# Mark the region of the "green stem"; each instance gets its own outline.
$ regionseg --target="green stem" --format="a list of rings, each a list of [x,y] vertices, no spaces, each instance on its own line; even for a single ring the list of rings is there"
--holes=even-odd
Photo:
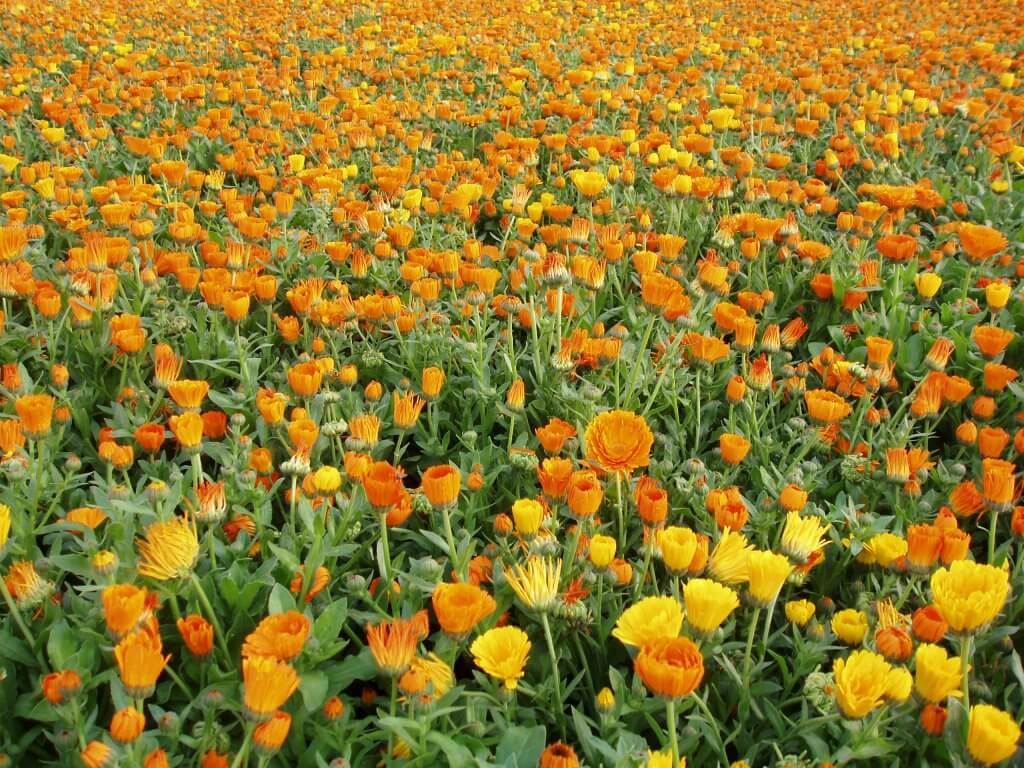
[[[245,725],[245,737],[241,748],[231,765],[231,768],[241,768],[241,766],[248,764],[248,755],[254,728],[254,724],[250,722]]]
[[[556,652],[550,627],[548,616],[546,612],[540,614],[540,616],[552,669],[557,709],[555,710],[560,716],[563,711],[561,685],[558,665],[558,656]]]
[[[387,512],[385,511],[380,513],[379,520],[381,541],[383,556],[381,575],[383,581],[382,588],[390,593],[392,582],[392,573],[387,521]]]
[[[640,363],[646,350],[656,322],[659,316],[654,313],[647,325],[639,347],[637,349],[637,359],[626,382],[624,402],[624,406],[628,407],[631,401],[635,381],[641,367]]]
[[[666,714],[669,738],[669,746],[671,754],[671,764],[674,768],[678,765],[679,759],[679,755],[677,731],[677,725],[676,702],[675,698],[671,697],[666,699]]]
[[[998,508],[994,504],[990,514],[989,534],[988,541],[988,563],[995,566],[996,536],[996,532],[998,520]]]
[[[625,525],[625,516],[622,486],[622,472],[616,472],[615,476],[617,495],[618,529],[619,538],[618,545],[618,551],[625,553],[626,534]]]
[[[747,635],[742,671],[743,691],[748,693],[749,689],[750,668],[751,664],[752,648],[758,622],[760,617],[761,607],[757,605],[754,609]]]
[[[12,617],[26,641],[29,647],[34,653],[41,669],[45,669],[46,665],[41,652],[35,648],[35,642],[33,634],[26,624],[7,586],[4,578],[0,577],[0,590]]]
[[[970,713],[970,703],[969,680],[970,664],[972,652],[972,639],[970,635],[965,635],[960,642],[961,666],[961,673],[962,679],[961,683],[962,701],[964,709],[964,716],[963,729],[965,740],[968,732]]]
[[[224,656],[226,665],[227,663],[229,669],[231,665],[231,656],[226,643],[226,638],[218,617],[197,575],[193,571],[190,575],[191,582],[196,592],[196,595],[204,610],[209,614],[210,620],[214,627],[217,642]]]
[[[460,579],[465,577],[461,570],[451,523],[449,505],[444,505],[441,510],[445,534],[449,550],[449,555],[452,567],[459,575]]]

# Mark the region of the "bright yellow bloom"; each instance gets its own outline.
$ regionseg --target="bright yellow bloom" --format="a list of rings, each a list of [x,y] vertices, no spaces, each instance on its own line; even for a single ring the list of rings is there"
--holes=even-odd
[[[677,637],[681,629],[684,616],[682,607],[675,598],[668,596],[651,596],[641,600],[624,611],[611,634],[626,645],[639,647],[656,638],[669,637]]]
[[[831,624],[832,630],[843,643],[852,646],[861,645],[868,629],[868,618],[866,614],[855,609],[845,609],[835,614]]]
[[[815,614],[816,609],[814,603],[804,599],[805,600],[789,601],[785,604],[785,613],[787,620],[801,627],[805,626]]]
[[[1010,714],[990,705],[981,704],[971,707],[969,718],[969,729],[967,741],[967,749],[971,756],[984,765],[994,765],[1003,761],[1012,756],[1016,751],[1021,734],[1021,729]]]
[[[950,696],[957,697],[961,695],[961,657],[950,658],[944,648],[935,644],[924,643],[919,646],[915,654],[915,690],[921,698],[930,703],[940,704]]]
[[[749,580],[749,555],[755,549],[748,544],[746,537],[739,533],[726,529],[710,555],[708,567],[708,572],[711,577],[722,583],[732,585],[744,583]]]
[[[657,536],[657,543],[661,553],[663,561],[669,570],[678,573],[687,571],[697,549],[698,541],[694,532],[689,528],[670,526],[658,531]]]
[[[513,690],[517,687],[518,681],[523,675],[531,647],[531,643],[523,630],[513,626],[508,626],[491,629],[479,636],[472,644],[470,648],[475,664],[488,675],[502,682],[506,689]]]
[[[1009,588],[1008,573],[1001,568],[966,560],[957,560],[948,568],[939,569],[932,575],[931,582],[933,601],[952,631],[966,634],[975,632],[994,620],[1002,609],[1007,599]]]
[[[781,543],[781,551],[798,564],[805,564],[813,554],[824,547],[825,543],[824,537],[829,529],[829,525],[823,522],[821,518],[816,516],[802,517],[798,511],[789,511],[787,515]]]
[[[533,556],[528,559],[525,569],[517,564],[512,571],[505,574],[508,583],[519,599],[527,607],[543,613],[553,608],[557,599],[562,567],[562,561]]]
[[[739,605],[739,596],[733,589],[709,579],[691,579],[684,587],[684,596],[688,626],[698,633],[706,635],[716,631]]]
[[[834,663],[835,692],[837,704],[842,713],[848,718],[859,719],[885,703],[891,675],[893,668],[881,655],[867,650],[854,651],[847,659],[837,659]]]
[[[195,523],[187,517],[176,517],[170,520],[157,522],[147,527],[144,538],[137,541],[140,559],[138,574],[162,581],[185,577],[190,574],[198,556],[199,545]]]
[[[883,567],[889,567],[897,560],[907,554],[908,544],[903,537],[890,533],[882,533],[874,536],[866,543],[858,559],[859,562],[870,565],[877,564]]]
[[[793,565],[786,556],[767,551],[753,551],[748,558],[749,580],[748,590],[750,595],[756,603],[762,606],[766,606],[775,600],[785,581],[793,570]]]

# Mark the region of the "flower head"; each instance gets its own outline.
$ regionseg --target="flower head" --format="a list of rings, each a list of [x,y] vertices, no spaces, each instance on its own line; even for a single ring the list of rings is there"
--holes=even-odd
[[[254,721],[262,722],[270,719],[276,711],[286,702],[299,686],[300,679],[293,667],[287,663],[272,657],[260,656],[252,656],[243,660],[244,697],[243,702],[245,715]]]
[[[662,637],[675,637],[679,635],[684,618],[683,609],[674,597],[666,596],[651,596],[643,599],[626,609],[619,618],[611,634],[625,645],[639,647],[654,639]]]
[[[541,612],[546,612],[553,608],[557,600],[562,568],[562,561],[534,556],[528,559],[525,568],[517,564],[511,571],[507,571],[505,575],[508,583],[519,599],[526,607]]]
[[[301,654],[310,630],[310,621],[305,615],[294,610],[266,616],[247,637],[242,648],[242,657],[259,656],[268,656],[283,661],[291,661]]]
[[[514,626],[492,628],[479,636],[470,647],[470,651],[473,656],[475,664],[488,675],[502,682],[506,689],[513,690],[524,673],[524,669],[531,649],[531,644],[525,632]]]
[[[615,410],[599,414],[588,426],[584,436],[587,458],[608,472],[618,472],[629,473],[636,469],[648,466],[650,459],[650,450],[653,444],[653,435],[644,418],[630,411]]]
[[[976,632],[996,618],[1006,602],[1009,591],[1008,573],[998,567],[959,559],[948,568],[939,569],[930,577],[934,603],[952,631],[963,634],[970,634]]]
[[[687,625],[701,635],[708,635],[717,630],[739,605],[739,595],[729,587],[709,579],[692,579],[686,583],[683,591],[686,607]]]
[[[136,540],[140,559],[138,570],[140,575],[163,581],[186,577],[191,573],[198,557],[199,544],[195,522],[187,517],[176,517],[170,520],[155,522],[148,526],[145,532],[145,538]]]
[[[666,697],[675,698],[687,695],[695,690],[702,681],[704,673],[703,655],[692,641],[684,637],[662,637],[651,640],[643,645],[634,662],[634,668],[644,683],[652,692]]]

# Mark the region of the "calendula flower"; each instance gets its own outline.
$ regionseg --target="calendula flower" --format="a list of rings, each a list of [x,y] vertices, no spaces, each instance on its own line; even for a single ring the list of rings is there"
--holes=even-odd
[[[368,645],[380,670],[391,677],[398,677],[407,670],[415,655],[417,645],[422,636],[420,628],[416,621],[408,619],[396,619],[388,621],[382,621],[375,625],[368,625],[366,631]]]
[[[785,607],[785,613],[787,620],[801,627],[805,626],[815,614],[816,610],[814,603],[804,599],[803,600],[791,601],[786,602]]]
[[[985,766],[995,765],[1011,757],[1017,750],[1021,735],[1021,730],[1011,714],[987,704],[981,704],[970,707],[967,747],[970,756]]]
[[[749,594],[755,603],[765,607],[774,601],[785,581],[793,570],[793,566],[785,556],[773,552],[759,551],[753,551],[748,558]]]
[[[214,629],[211,623],[199,615],[192,614],[186,617],[177,619],[177,628],[189,652],[198,658],[206,658],[212,653],[214,638]]]
[[[847,645],[854,646],[860,645],[863,641],[868,629],[868,617],[864,612],[853,609],[845,609],[836,613],[831,622],[832,630],[840,640]]]
[[[678,698],[693,692],[702,681],[704,673],[703,655],[692,641],[684,637],[660,637],[649,641],[642,646],[634,662],[634,669],[647,687],[654,693],[671,698]]]
[[[152,695],[156,682],[171,656],[162,654],[162,643],[158,628],[152,623],[124,637],[114,648],[114,652],[122,683],[130,696],[136,698],[144,698]]]
[[[39,395],[28,395],[17,398],[15,402],[15,409],[20,420],[22,431],[31,438],[38,439],[44,437],[50,433],[54,408],[54,398],[48,395],[41,394]]]
[[[952,631],[962,634],[973,634],[995,620],[1005,603],[1009,592],[1009,577],[1006,571],[997,567],[965,560],[958,560],[949,567],[937,570],[931,577],[931,586],[934,603]]]
[[[531,499],[519,499],[512,504],[512,515],[516,530],[521,536],[531,537],[537,534],[543,519],[544,507],[538,501]]]
[[[101,598],[104,616],[108,631],[115,637],[119,637],[136,628],[149,614],[148,605],[149,595],[148,590],[128,584],[116,584],[105,588],[102,593]]]
[[[686,618],[688,626],[700,635],[708,635],[716,631],[739,605],[739,595],[729,587],[709,579],[690,579],[683,589],[686,608]]]
[[[244,686],[243,711],[249,719],[258,722],[269,720],[278,709],[286,702],[299,686],[300,680],[293,667],[287,663],[272,657],[260,656],[252,656],[242,660]]]
[[[88,768],[108,768],[114,765],[117,759],[117,754],[110,746],[99,741],[93,740],[87,744],[79,754],[82,763]]]
[[[288,735],[292,722],[292,717],[286,712],[278,710],[267,720],[258,725],[253,729],[252,740],[259,754],[266,756],[270,755],[280,749]]]
[[[259,656],[268,656],[284,661],[291,661],[301,654],[307,640],[310,629],[310,621],[305,615],[294,610],[266,616],[247,637],[242,648],[242,657]]]
[[[518,564],[505,574],[507,582],[519,599],[526,607],[539,612],[546,612],[553,608],[557,600],[563,561],[534,556],[528,559],[525,568]]]
[[[145,532],[145,538],[137,540],[140,560],[138,570],[140,575],[163,581],[187,577],[192,571],[198,556],[199,544],[195,522],[187,517],[176,517],[170,520],[155,522],[148,526]]]
[[[715,580],[728,585],[742,584],[749,579],[749,556],[754,548],[748,544],[746,537],[740,534],[725,528],[721,537],[711,553],[708,563],[708,574]]]
[[[474,629],[478,623],[493,613],[498,605],[488,593],[479,587],[469,583],[441,583],[435,589],[432,595],[432,603],[435,615],[443,631],[457,637],[464,636]]]
[[[579,768],[580,763],[575,752],[572,747],[561,742],[557,742],[546,747],[541,754],[539,761],[539,768]]]
[[[890,686],[894,687],[897,694],[901,693],[902,675],[894,674],[894,668],[879,654],[864,650],[857,650],[845,659],[836,659],[833,667],[835,682],[835,697],[840,710],[847,718],[860,719],[884,704],[890,696]]]
[[[611,634],[627,646],[639,647],[654,639],[662,637],[675,637],[679,635],[682,625],[684,616],[682,607],[675,598],[668,596],[651,596],[643,599],[626,609],[619,618]]]
[[[687,571],[697,551],[698,539],[692,529],[672,526],[657,530],[656,539],[663,561],[669,570],[677,573]]]
[[[914,656],[915,670],[915,691],[926,702],[936,704],[943,703],[950,696],[957,697],[961,696],[961,657],[948,657],[947,651],[943,647],[923,642],[918,648]]]
[[[423,493],[435,508],[449,507],[454,505],[457,501],[461,487],[461,474],[459,470],[450,464],[443,464],[430,467],[422,473],[421,480]]]
[[[54,584],[39,575],[32,561],[24,560],[15,562],[11,565],[5,578],[5,583],[10,593],[16,600],[19,608],[24,609],[34,608],[46,599],[53,592]]]
[[[124,744],[134,742],[141,734],[145,727],[145,715],[133,707],[126,707],[116,712],[113,717],[109,729],[113,739],[119,743]]]
[[[475,664],[488,675],[500,681],[507,690],[514,690],[523,674],[530,650],[531,644],[525,632],[514,626],[492,628],[479,636],[470,647],[470,651],[473,656]]]
[[[825,536],[830,526],[817,516],[802,517],[797,509],[787,513],[785,526],[783,530],[780,548],[794,563],[801,565],[806,564],[812,555],[823,548],[825,544]]]
[[[647,466],[650,460],[650,450],[653,443],[653,435],[643,417],[629,411],[616,410],[599,414],[588,426],[584,435],[587,458],[607,471],[629,473],[636,469]]]

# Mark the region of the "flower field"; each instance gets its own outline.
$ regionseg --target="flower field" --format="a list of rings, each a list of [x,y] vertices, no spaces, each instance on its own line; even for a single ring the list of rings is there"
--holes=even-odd
[[[6,0],[0,6],[0,655],[0,766],[606,768],[1021,765],[1024,677],[1018,627],[1024,620],[1024,58],[1021,5],[997,0],[816,3],[805,0],[437,2]]]

